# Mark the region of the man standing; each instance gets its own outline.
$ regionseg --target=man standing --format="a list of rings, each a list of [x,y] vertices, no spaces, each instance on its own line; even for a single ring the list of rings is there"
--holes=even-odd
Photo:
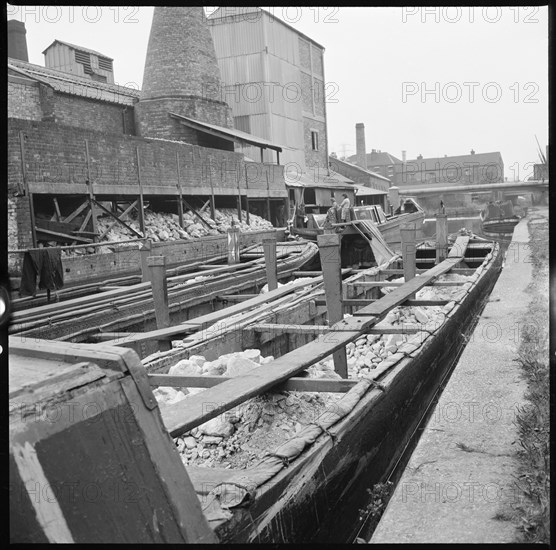
[[[343,199],[340,205],[341,211],[341,219],[342,223],[348,222],[351,221],[350,210],[350,201],[347,194],[343,193],[342,195]]]
[[[333,224],[338,223],[338,206],[336,201],[334,197],[331,197],[331,205],[327,212],[325,220],[323,227],[325,230],[333,228]]]

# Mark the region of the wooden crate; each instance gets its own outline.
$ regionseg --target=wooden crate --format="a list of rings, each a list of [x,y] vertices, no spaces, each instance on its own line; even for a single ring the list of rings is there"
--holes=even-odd
[[[10,488],[10,538],[12,542],[218,542],[203,515],[200,503],[173,442],[163,425],[158,406],[148,383],[146,373],[137,356],[132,350],[117,347],[10,338],[9,354],[10,446],[9,466]]]

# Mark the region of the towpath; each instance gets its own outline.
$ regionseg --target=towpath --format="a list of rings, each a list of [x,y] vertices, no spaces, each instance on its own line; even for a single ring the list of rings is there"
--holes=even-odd
[[[525,405],[524,396],[527,387],[516,359],[520,335],[520,318],[526,311],[532,296],[526,291],[532,276],[532,265],[529,253],[529,233],[525,217],[515,228],[512,241],[508,248],[504,267],[474,332],[445,388],[374,533],[370,543],[508,543],[516,541],[516,526],[508,519],[511,508],[521,497],[515,483],[519,464],[516,456],[518,434],[514,421],[517,407]]]

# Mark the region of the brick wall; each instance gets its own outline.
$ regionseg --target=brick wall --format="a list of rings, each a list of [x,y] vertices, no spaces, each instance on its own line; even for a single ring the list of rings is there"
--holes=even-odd
[[[303,117],[304,129],[305,157],[307,167],[315,166],[324,167],[328,167],[327,153],[326,155],[327,147],[326,127],[325,123],[308,117]],[[312,150],[311,130],[316,130],[319,134],[318,138],[319,142],[318,146],[320,150],[316,151]]]
[[[55,121],[60,124],[85,128],[112,133],[124,133],[124,121],[126,134],[135,134],[135,124],[133,107],[127,107],[117,104],[57,92],[46,85],[10,76],[8,84],[8,118],[15,118],[42,121]]]
[[[233,128],[233,120],[230,107],[225,102],[218,102],[196,96],[192,96],[188,98],[167,98],[147,100],[142,100],[135,105],[135,122],[138,135],[172,140],[183,141],[196,145],[207,147],[216,147],[226,150],[233,150],[233,143],[216,138],[187,127],[175,119],[170,117],[168,113],[171,112],[205,122],[228,128]]]
[[[285,194],[283,166],[244,162],[240,153],[196,146],[185,143],[157,140],[100,132],[52,123],[9,119],[8,124],[8,163],[10,188],[16,190],[22,183],[19,131],[23,131],[25,138],[25,150],[28,181],[34,193],[68,192],[68,185],[77,194],[86,192],[87,169],[85,139],[89,143],[90,174],[96,193],[118,194],[119,190],[125,193],[125,188],[134,187],[131,193],[138,192],[137,148],[139,152],[141,180],[145,193],[175,195],[177,191],[178,174],[176,154],[179,158],[180,182],[185,195],[193,187],[193,194],[200,194],[199,188],[205,188],[205,194],[210,194],[211,179],[215,194],[234,195],[239,185],[244,193],[246,188],[245,175],[247,169],[247,186],[250,191],[267,189],[267,173],[271,192]]]
[[[121,105],[97,101],[93,99],[79,97],[74,95],[56,93],[54,100],[54,113],[56,118],[56,122],[62,125],[73,126],[92,129],[105,132],[120,134],[124,132],[124,121],[125,119],[126,133],[131,134],[135,134],[134,125],[133,107],[125,108]]]
[[[24,83],[18,79],[10,79],[8,82],[8,117],[35,120],[42,120],[42,113],[38,83]]]

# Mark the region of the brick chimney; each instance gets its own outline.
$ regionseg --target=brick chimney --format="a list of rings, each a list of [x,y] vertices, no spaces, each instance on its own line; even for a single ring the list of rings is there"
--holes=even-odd
[[[28,54],[26,38],[26,31],[25,24],[17,20],[8,20],[8,57],[28,62]]]
[[[365,130],[364,123],[356,123],[356,153],[357,165],[362,168],[367,169],[366,149],[365,140]]]
[[[201,121],[233,129],[233,121],[230,107],[221,99],[220,74],[213,43],[202,6],[161,7],[157,6],[154,11],[147,52],[140,101],[135,105],[136,127],[141,136],[180,140],[198,145],[233,150],[233,144],[187,127],[169,116],[169,111]]]

